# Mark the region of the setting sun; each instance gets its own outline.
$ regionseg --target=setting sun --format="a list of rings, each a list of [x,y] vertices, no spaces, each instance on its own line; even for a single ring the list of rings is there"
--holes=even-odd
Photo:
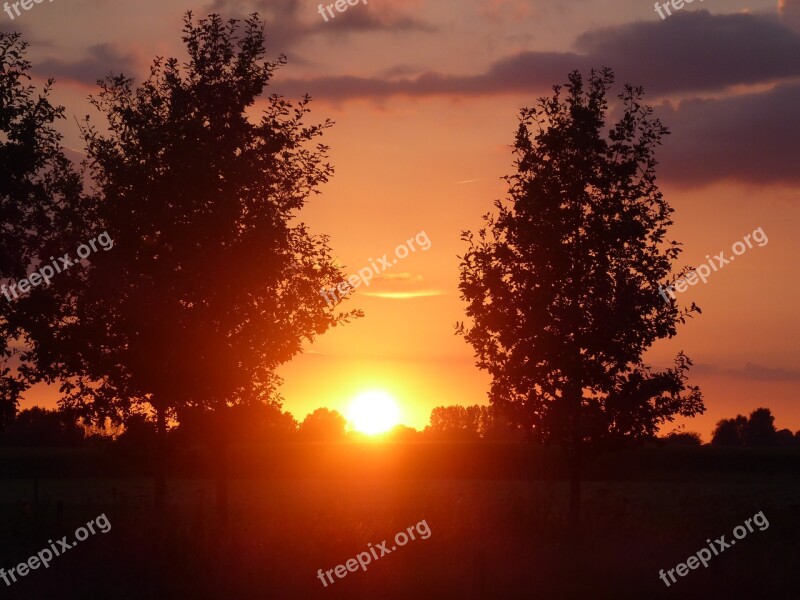
[[[348,410],[348,417],[354,429],[360,432],[372,435],[385,432],[398,424],[400,411],[397,403],[391,395],[383,391],[371,390],[361,393],[353,399]]]

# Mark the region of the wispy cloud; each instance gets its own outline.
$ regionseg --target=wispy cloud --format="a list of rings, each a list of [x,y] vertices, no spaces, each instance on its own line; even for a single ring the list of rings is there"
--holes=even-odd
[[[46,77],[53,77],[60,81],[72,81],[87,85],[92,85],[110,73],[119,74],[134,75],[136,70],[136,62],[132,54],[124,54],[114,49],[112,45],[105,43],[89,46],[87,57],[74,61],[68,61],[52,58],[38,62],[33,69],[36,73]]]
[[[741,368],[726,369],[707,364],[696,364],[691,371],[701,374],[708,374],[721,375],[729,377],[762,381],[800,381],[800,371],[780,368],[772,368],[748,362]]]
[[[407,272],[401,272],[399,273],[391,273],[381,274],[374,278],[373,282],[379,282],[381,281],[389,283],[418,283],[424,281],[423,275],[414,274]]]
[[[442,296],[447,294],[445,292],[434,290],[420,290],[418,291],[375,291],[361,292],[366,296],[389,299],[410,299],[424,297]]]

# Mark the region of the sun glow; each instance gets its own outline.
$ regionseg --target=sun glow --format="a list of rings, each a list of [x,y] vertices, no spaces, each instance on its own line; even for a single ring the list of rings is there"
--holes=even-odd
[[[382,433],[387,431],[399,423],[400,410],[396,401],[391,395],[383,391],[375,390],[369,390],[361,393],[354,398],[348,409],[348,417],[354,429],[360,432],[371,435]]]

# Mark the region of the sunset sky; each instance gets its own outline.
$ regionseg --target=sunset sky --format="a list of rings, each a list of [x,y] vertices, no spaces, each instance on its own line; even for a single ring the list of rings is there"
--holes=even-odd
[[[83,150],[74,116],[100,118],[85,98],[96,91],[95,79],[113,71],[142,78],[155,55],[183,57],[180,33],[183,12],[240,17],[257,10],[266,21],[269,56],[285,53],[289,63],[278,71],[269,91],[295,98],[308,91],[313,97],[311,120],[333,119],[337,125],[326,135],[336,173],[301,215],[316,233],[329,233],[335,254],[347,272],[352,274],[424,230],[432,246],[399,260],[342,307],[364,309],[367,317],[327,333],[283,369],[285,407],[299,419],[321,405],[344,412],[355,395],[366,390],[384,390],[400,401],[402,423],[422,429],[434,405],[486,403],[488,377],[474,367],[471,348],[454,333],[454,324],[465,317],[457,288],[461,230],[477,228],[494,199],[506,196],[502,176],[513,173],[512,145],[519,107],[530,106],[573,69],[610,66],[618,81],[644,86],[648,101],[672,132],[658,154],[660,187],[676,212],[670,237],[686,244],[679,266],[700,264],[761,227],[768,239],[678,297],[682,304],[696,301],[704,313],[680,328],[678,337],[657,344],[647,358],[654,367],[666,367],[681,348],[695,363],[690,380],[704,391],[707,413],[685,424],[707,440],[715,421],[766,406],[772,409],[778,428],[800,429],[800,321],[797,317],[800,196],[800,2],[696,0],[662,21],[649,0],[542,1],[510,0],[371,0],[360,2],[325,22],[311,0],[220,1],[203,5],[183,1],[55,0],[36,4],[13,20],[0,12],[0,30],[19,30],[31,44],[29,57],[39,78],[55,77],[54,100],[66,107],[67,119],[59,125],[69,149]],[[53,397],[40,388],[29,394],[25,406]]]

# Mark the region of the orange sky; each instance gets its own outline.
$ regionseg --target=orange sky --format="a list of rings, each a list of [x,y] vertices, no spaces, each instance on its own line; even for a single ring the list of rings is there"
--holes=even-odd
[[[302,217],[318,233],[328,233],[341,263],[350,274],[424,230],[431,249],[415,252],[385,272],[395,276],[360,288],[344,308],[363,307],[366,318],[329,332],[283,369],[285,407],[300,419],[320,405],[343,410],[358,391],[375,388],[393,393],[401,403],[403,422],[421,429],[434,405],[485,403],[488,379],[473,366],[471,350],[454,332],[454,323],[464,317],[456,286],[460,230],[476,228],[494,198],[503,197],[518,107],[530,105],[554,83],[563,83],[568,68],[607,64],[618,71],[619,79],[646,85],[649,101],[675,134],[665,139],[660,184],[676,212],[672,237],[686,243],[682,262],[696,265],[762,226],[770,243],[752,249],[680,297],[700,304],[703,314],[679,329],[678,338],[657,345],[648,358],[654,366],[667,366],[680,348],[697,364],[690,381],[703,387],[708,412],[686,425],[707,437],[716,420],[767,405],[773,410],[779,428],[799,429],[800,323],[795,314],[800,237],[793,232],[800,217],[800,173],[796,172],[800,65],[800,2],[788,0],[781,15],[773,2],[694,3],[662,23],[648,2],[612,1],[546,3],[521,0],[368,1],[324,24],[312,1],[234,2],[219,0],[212,6],[228,17],[259,9],[271,22],[267,29],[272,54],[285,50],[291,62],[277,74],[274,91],[295,95],[307,89],[313,94],[312,119],[333,118],[337,124],[327,137],[336,173]],[[175,2],[57,2],[40,4],[13,22],[31,43],[35,72],[56,77],[55,99],[67,107],[66,144],[80,151],[73,115],[95,114],[84,99],[95,90],[92,81],[111,70],[143,75],[154,54],[179,54],[180,18],[188,8],[201,16],[213,7]],[[753,49],[752,61],[736,56],[737,48]],[[46,395],[38,388],[25,403],[41,401]],[[373,294],[385,291],[408,292],[395,298]],[[14,28],[3,14],[0,28]]]

